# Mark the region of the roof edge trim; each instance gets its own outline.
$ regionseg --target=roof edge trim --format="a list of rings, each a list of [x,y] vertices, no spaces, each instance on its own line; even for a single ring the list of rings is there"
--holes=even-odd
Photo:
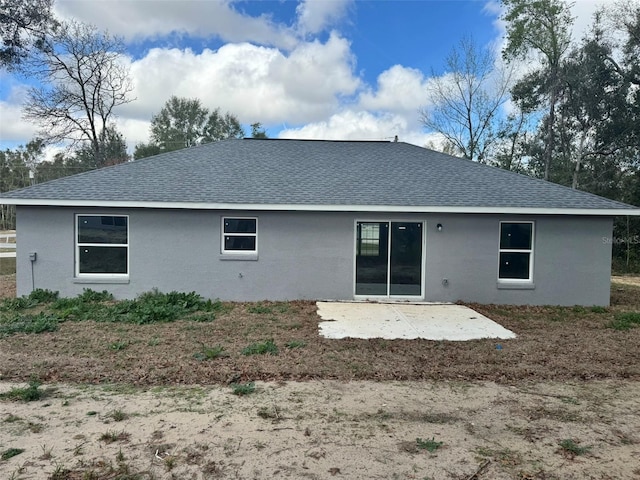
[[[84,208],[88,207],[107,208],[140,208],[163,209],[222,210],[283,211],[320,211],[353,212],[439,213],[484,214],[552,215],[614,216],[640,216],[640,208],[613,208],[609,209],[597,208],[546,208],[524,207],[488,207],[438,206],[401,206],[379,205],[311,205],[289,204],[244,204],[226,203],[184,202],[138,201],[65,200],[20,199],[0,197],[0,204],[7,204],[21,206],[55,206]]]

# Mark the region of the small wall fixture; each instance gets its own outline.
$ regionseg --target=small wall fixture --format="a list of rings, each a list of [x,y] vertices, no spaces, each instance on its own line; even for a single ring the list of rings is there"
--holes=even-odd
[[[437,231],[440,232],[442,231],[443,227],[441,223],[438,223],[436,229],[437,227]]]

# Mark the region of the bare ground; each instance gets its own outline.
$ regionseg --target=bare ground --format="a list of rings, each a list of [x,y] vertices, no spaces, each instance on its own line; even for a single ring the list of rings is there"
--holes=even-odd
[[[494,341],[451,342],[367,340],[327,340],[317,337],[318,319],[312,302],[263,303],[258,314],[250,305],[236,304],[209,324],[185,320],[168,324],[140,325],[66,321],[58,331],[35,335],[18,334],[0,340],[0,394],[35,375],[51,390],[48,398],[27,404],[0,400],[0,455],[15,447],[26,451],[0,462],[0,478],[29,479],[113,479],[127,470],[130,479],[289,478],[372,478],[477,480],[490,479],[640,479],[640,328],[620,332],[607,327],[617,312],[640,311],[640,288],[616,282],[612,287],[612,307],[605,310],[583,308],[471,306],[518,334],[516,340]],[[273,337],[280,354],[244,356],[239,352],[250,343]],[[222,345],[229,356],[203,361],[193,358],[204,346]],[[257,391],[245,397],[233,396],[227,383],[257,381]],[[418,437],[422,446],[443,443],[434,453],[419,447]],[[297,342],[298,348],[287,348],[287,342]]]
[[[489,479],[631,479],[640,477],[640,385],[636,382],[605,381],[557,383],[522,383],[512,386],[483,382],[343,382],[327,381],[258,383],[256,392],[240,398],[231,394],[229,388],[191,386],[136,389],[130,387],[57,385],[48,398],[27,404],[0,402],[0,451],[22,448],[24,452],[0,463],[0,477],[19,479],[222,479],[310,478],[474,480]],[[12,385],[3,383],[0,391],[7,391]],[[427,444],[437,448],[431,453],[425,448]]]

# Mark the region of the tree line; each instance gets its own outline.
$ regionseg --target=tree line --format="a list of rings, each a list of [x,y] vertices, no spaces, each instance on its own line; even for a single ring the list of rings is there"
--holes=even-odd
[[[446,58],[446,74],[433,79],[427,93],[428,106],[420,110],[421,120],[426,130],[440,135],[444,140],[441,149],[460,156],[634,205],[640,205],[640,5],[637,1],[623,0],[608,3],[597,11],[587,32],[581,40],[572,38],[571,4],[563,0],[502,0],[506,36],[502,52],[496,52],[478,46],[469,38],[464,38]],[[640,218],[616,218],[614,237],[614,268],[623,271],[640,271]]]
[[[53,0],[0,0],[0,67],[36,81],[36,85],[28,89],[22,116],[40,127],[36,137],[24,146],[0,151],[0,193],[78,173],[121,163],[131,160],[123,134],[117,130],[114,119],[117,109],[135,100],[132,96],[133,86],[124,58],[125,48],[121,39],[99,30],[94,26],[72,20],[60,22],[52,13]],[[200,100],[172,96],[151,120],[149,142],[136,145],[133,157],[137,159],[199,144],[230,138],[242,138],[245,133],[238,118],[229,112],[223,113],[217,108],[212,111],[202,106]],[[0,229],[15,229],[15,207],[0,204]],[[43,161],[45,146],[63,144],[67,147],[48,161]],[[251,125],[252,136],[266,139],[267,135],[259,122]]]

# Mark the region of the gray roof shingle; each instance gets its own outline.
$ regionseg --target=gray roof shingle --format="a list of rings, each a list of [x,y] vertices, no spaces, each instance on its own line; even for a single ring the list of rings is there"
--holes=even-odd
[[[400,142],[383,142],[252,139],[223,141],[181,150],[59,179],[1,195],[0,203],[60,204],[60,200],[76,205],[112,202],[123,204],[158,203],[160,207],[178,203],[187,208],[188,204],[260,206],[300,206],[325,206],[334,209],[375,206],[405,207],[409,210],[424,211],[430,208],[485,208],[624,210],[637,215],[640,209],[580,191]]]

